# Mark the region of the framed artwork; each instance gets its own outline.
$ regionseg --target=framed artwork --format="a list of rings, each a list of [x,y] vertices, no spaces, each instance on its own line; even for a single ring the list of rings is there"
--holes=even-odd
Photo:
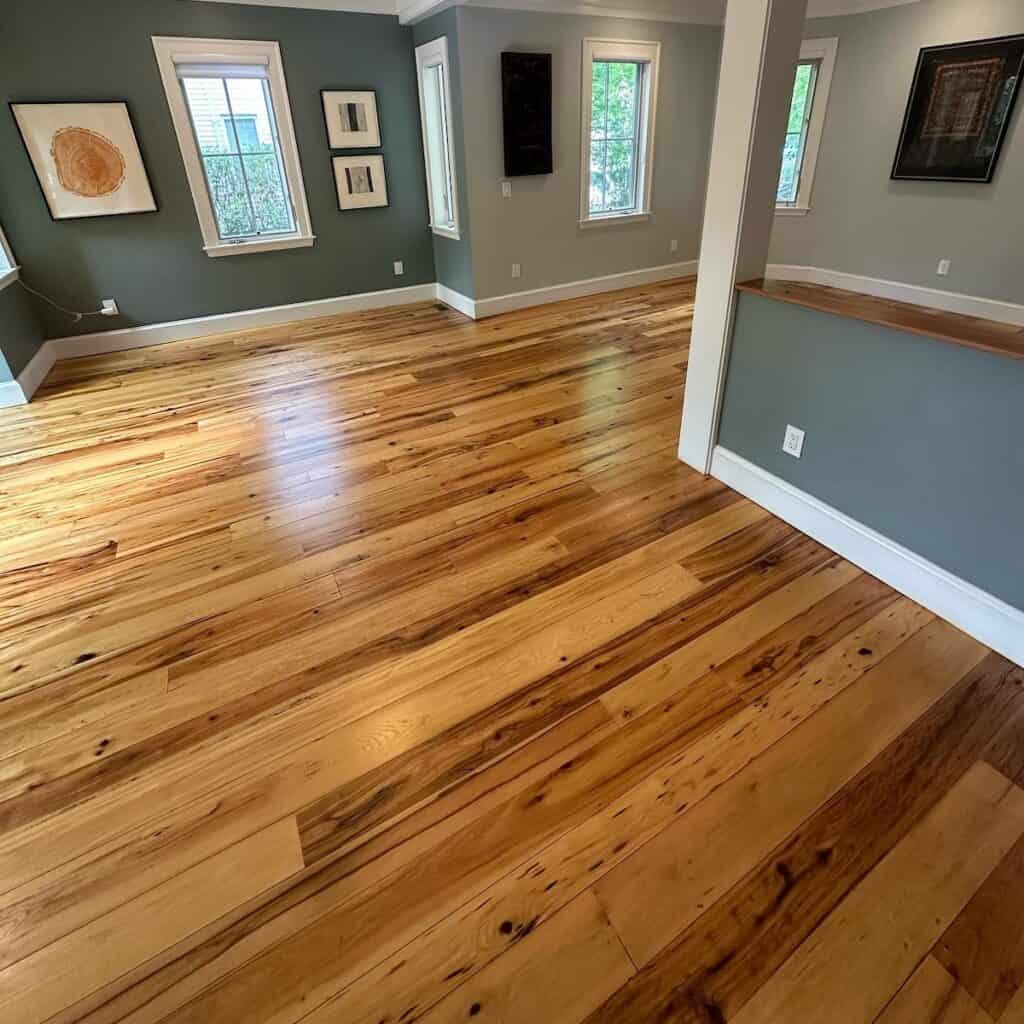
[[[11,103],[10,107],[52,218],[56,220],[151,212],[157,209],[126,102],[43,102]]]
[[[375,92],[332,91],[322,90],[321,94],[330,149],[368,148],[379,147],[381,143],[376,97]]]
[[[333,157],[333,167],[338,196],[339,208],[345,210],[389,206],[383,156],[378,155],[355,157]]]
[[[1024,68],[1024,35],[922,48],[919,57],[891,178],[932,181],[991,182],[1010,123]]]

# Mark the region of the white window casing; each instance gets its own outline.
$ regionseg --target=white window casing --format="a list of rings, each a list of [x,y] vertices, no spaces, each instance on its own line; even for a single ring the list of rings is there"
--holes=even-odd
[[[582,69],[582,113],[580,190],[580,226],[586,227],[647,221],[651,213],[654,163],[654,149],[661,45],[657,42],[588,38],[583,40]],[[590,199],[593,89],[593,63],[610,61],[642,64],[640,87],[636,164],[636,208],[626,212],[592,213]]]
[[[455,240],[460,239],[458,184],[454,147],[450,59],[447,36],[443,36],[415,48],[417,75],[431,229],[435,234]]]
[[[18,279],[18,266],[2,228],[0,226],[0,289]]]
[[[272,41],[243,41],[173,37],[153,37],[154,50],[201,230],[206,254],[215,257],[312,246],[315,240],[311,224],[279,45]],[[227,239],[221,237],[183,84],[184,77],[203,74],[207,69],[213,78],[264,77],[276,134],[275,140],[290,202],[294,230]]]
[[[800,62],[816,61],[818,65],[810,119],[803,150],[798,192],[794,203],[778,203],[775,208],[778,215],[803,216],[810,211],[814,180],[827,112],[839,41],[837,37],[803,40],[800,53]]]

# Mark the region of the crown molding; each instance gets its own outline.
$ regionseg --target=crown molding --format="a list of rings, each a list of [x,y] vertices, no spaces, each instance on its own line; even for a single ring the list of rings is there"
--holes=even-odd
[[[196,2],[211,2],[258,6],[340,12],[376,14],[395,17],[398,13],[396,0],[196,0]]]

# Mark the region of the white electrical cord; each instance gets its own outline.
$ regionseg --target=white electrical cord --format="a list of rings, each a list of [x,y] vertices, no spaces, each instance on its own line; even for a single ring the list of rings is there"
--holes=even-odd
[[[69,316],[73,317],[75,322],[80,322],[85,316],[105,315],[103,310],[79,312],[65,308],[43,294],[30,287],[19,277],[18,282],[25,290],[41,299],[56,309]]]

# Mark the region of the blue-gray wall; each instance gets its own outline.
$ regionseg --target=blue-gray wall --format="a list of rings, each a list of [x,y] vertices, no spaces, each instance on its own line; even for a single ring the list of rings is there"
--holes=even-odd
[[[1021,397],[1024,393],[1024,361],[977,351],[744,293],[740,300],[729,367],[719,444],[1017,608],[1024,609],[1024,530],[1021,523],[1024,486],[1024,446],[1021,442]],[[802,459],[796,460],[780,451],[787,422],[807,431]]]
[[[452,239],[439,235],[432,235],[436,278],[439,283],[467,297],[476,297],[473,269],[471,217],[468,188],[469,180],[466,158],[466,145],[463,112],[462,62],[459,26],[463,13],[463,8],[451,8],[417,24],[414,29],[414,39],[416,47],[445,35],[448,41],[452,103],[452,123],[450,127],[455,154],[460,230],[460,239]]]
[[[3,0],[0,34],[0,217],[28,282],[71,308],[97,308],[102,298],[115,297],[124,315],[112,320],[89,319],[78,325],[46,308],[39,308],[48,337],[143,324],[425,283],[434,280],[433,253],[429,231],[411,30],[393,17],[177,0]],[[201,234],[151,44],[152,35],[266,39],[280,42],[316,244],[313,248],[211,259],[203,252]],[[51,221],[6,101],[125,99],[129,104],[159,210],[155,213],[58,222]],[[373,88],[377,93],[391,206],[387,208],[339,213],[323,119],[320,88]],[[394,277],[392,263],[404,259],[405,277]]]
[[[0,289],[0,383],[14,380],[40,348],[43,338],[41,324],[28,294],[15,281]]]

